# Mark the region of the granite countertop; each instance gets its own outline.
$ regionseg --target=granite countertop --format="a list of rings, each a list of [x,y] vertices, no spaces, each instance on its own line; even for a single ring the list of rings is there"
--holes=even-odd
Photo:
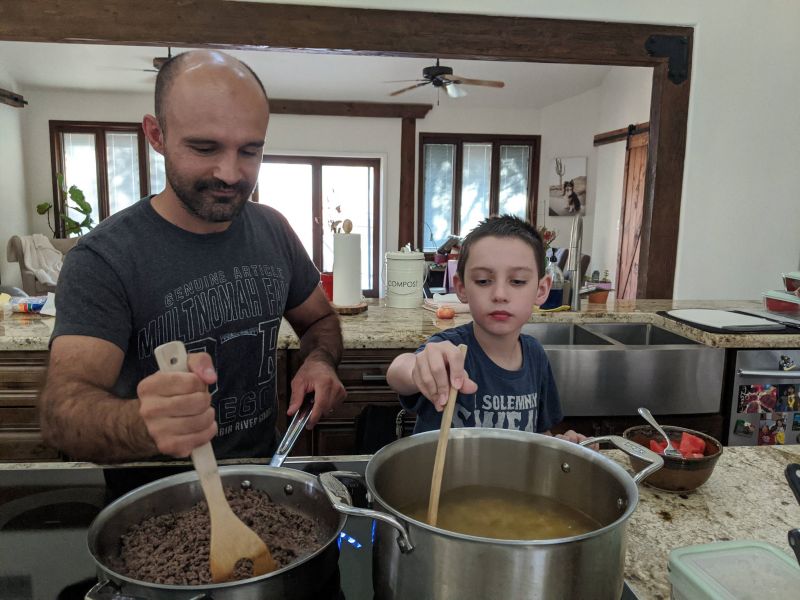
[[[800,347],[800,333],[794,335],[746,333],[726,334],[708,333],[657,314],[661,311],[684,308],[743,309],[761,309],[760,303],[755,301],[712,301],[631,300],[627,301],[610,301],[604,305],[592,305],[584,301],[582,312],[533,313],[530,322],[617,322],[650,323],[709,346],[724,348],[775,348]],[[468,322],[471,318],[468,313],[456,315],[454,319],[446,320],[438,319],[433,312],[425,309],[401,309],[385,307],[385,300],[370,300],[368,310],[362,314],[341,316],[345,349],[385,348],[415,348],[435,332]],[[25,314],[0,317],[0,350],[47,350],[54,321],[52,317]],[[279,332],[278,349],[296,349],[298,345],[297,337],[287,322],[283,321]]]
[[[688,494],[674,494],[655,490],[640,484],[640,499],[627,527],[628,546],[625,564],[625,578],[639,598],[649,600],[669,600],[670,586],[667,575],[668,556],[670,551],[679,547],[724,540],[752,540],[771,543],[792,558],[792,553],[787,541],[787,531],[800,526],[800,508],[782,473],[788,463],[800,463],[800,446],[766,446],[762,447],[726,447],[710,479],[700,489]],[[25,469],[80,469],[97,467],[87,463],[0,463],[0,482],[4,470]],[[603,452],[630,471],[626,456],[619,450]],[[345,457],[329,457],[325,459],[335,462]],[[220,461],[225,464],[251,461]]]

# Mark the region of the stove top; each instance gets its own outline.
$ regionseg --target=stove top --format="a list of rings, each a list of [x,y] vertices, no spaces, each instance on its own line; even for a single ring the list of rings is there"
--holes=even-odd
[[[126,490],[120,490],[116,482],[127,480],[136,483],[135,488],[144,483],[142,475],[147,469],[128,470],[122,469],[106,470],[112,474],[107,485],[103,469],[58,469],[0,470],[0,600],[82,600],[89,589],[96,584],[95,566],[87,547],[87,534],[90,524],[101,509]],[[326,588],[325,597],[313,600],[373,600],[371,573],[374,521],[361,517],[349,517],[338,542],[340,550],[339,570]],[[333,469],[359,472],[363,474],[368,458],[337,457],[333,459],[289,460],[283,466],[307,470],[315,473]],[[174,473],[159,469],[150,471],[150,481]],[[622,600],[638,600],[626,583]]]

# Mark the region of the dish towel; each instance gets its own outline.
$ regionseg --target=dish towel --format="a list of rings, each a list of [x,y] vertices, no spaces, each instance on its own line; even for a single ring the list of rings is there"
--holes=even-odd
[[[24,257],[25,263],[34,274],[38,281],[45,284],[56,285],[63,261],[63,254],[55,248],[47,237],[41,234],[34,234],[29,236],[21,236]]]

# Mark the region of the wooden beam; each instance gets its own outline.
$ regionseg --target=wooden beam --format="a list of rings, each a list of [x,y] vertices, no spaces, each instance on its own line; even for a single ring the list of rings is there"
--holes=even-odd
[[[409,243],[415,248],[415,215],[414,206],[415,190],[416,138],[416,120],[411,118],[403,118],[401,125],[400,174],[400,183],[398,215],[398,249]]]
[[[28,102],[24,99],[22,95],[4,89],[0,89],[0,103],[8,105],[14,107],[24,107]]]
[[[217,47],[263,50],[284,50],[356,54],[596,64],[651,65],[667,60],[650,56],[643,45],[652,34],[692,36],[692,28],[629,23],[492,16],[469,14],[364,9],[214,0],[183,0],[177,3],[158,0],[77,0],[55,2],[51,0],[0,3],[0,39],[24,41]]]
[[[325,116],[383,118],[409,118],[413,119],[424,118],[434,105],[429,104],[411,104],[345,101],[327,101],[280,99],[269,99],[270,114],[314,115]]]
[[[641,123],[624,128],[601,133],[594,136],[593,146],[599,146],[625,140],[631,135],[640,134],[649,131],[649,122]]]

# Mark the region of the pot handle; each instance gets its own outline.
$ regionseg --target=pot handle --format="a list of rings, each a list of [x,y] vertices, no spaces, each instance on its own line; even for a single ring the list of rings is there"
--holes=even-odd
[[[402,553],[407,553],[412,551],[414,547],[411,543],[406,529],[402,522],[395,517],[379,511],[354,507],[348,490],[337,478],[344,477],[364,480],[360,473],[344,471],[331,471],[319,475],[319,480],[335,509],[344,514],[365,517],[379,520],[388,524],[398,531],[397,543]]]
[[[651,464],[636,474],[633,478],[635,484],[638,484],[656,471],[663,467],[664,462],[662,457],[656,453],[641,445],[620,436],[612,435],[598,437],[586,439],[578,444],[582,446],[604,442],[609,442],[627,454],[635,457]]]

